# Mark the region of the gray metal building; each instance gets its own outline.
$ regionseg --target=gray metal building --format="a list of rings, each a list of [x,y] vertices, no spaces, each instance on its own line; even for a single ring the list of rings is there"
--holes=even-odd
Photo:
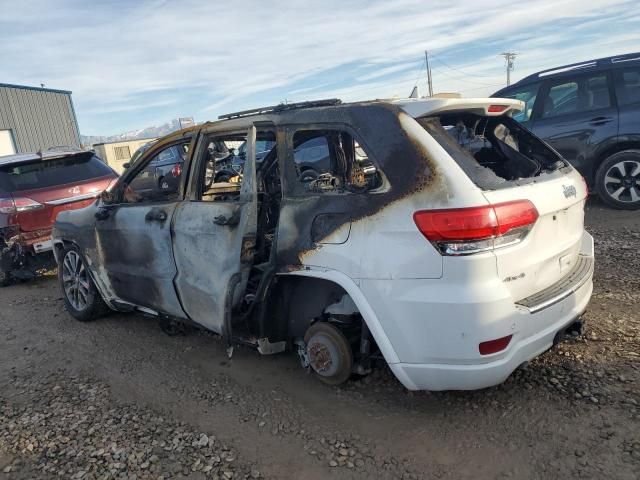
[[[0,156],[15,153],[35,152],[58,146],[73,146],[80,147],[80,136],[70,91],[5,84],[0,84]]]

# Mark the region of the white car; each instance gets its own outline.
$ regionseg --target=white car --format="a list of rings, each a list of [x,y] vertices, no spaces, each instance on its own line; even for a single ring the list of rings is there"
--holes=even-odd
[[[92,319],[109,309],[142,312],[174,322],[194,322],[227,338],[230,349],[240,341],[267,355],[296,348],[304,367],[311,368],[322,381],[334,385],[370,371],[375,359],[384,359],[403,386],[413,390],[479,389],[503,382],[515,369],[550,348],[566,330],[576,328],[592,294],[593,241],[582,225],[587,188],[581,176],[559,155],[510,117],[524,106],[519,100],[492,99],[411,99],[343,104],[338,100],[289,104],[236,113],[171,135],[157,142],[93,206],[59,214],[53,232],[62,290],[68,312],[80,320]],[[155,157],[178,144],[188,153],[175,188],[149,194],[140,186]],[[242,175],[223,182],[207,182],[206,172],[215,166],[211,146],[230,145],[246,140],[247,153]],[[273,149],[256,165],[255,141],[273,141]],[[314,176],[304,169],[314,164]]]

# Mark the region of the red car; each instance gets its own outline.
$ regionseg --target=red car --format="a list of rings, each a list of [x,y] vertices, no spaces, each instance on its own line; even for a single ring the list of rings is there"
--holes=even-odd
[[[57,215],[61,211],[82,208],[94,202],[96,197],[117,177],[116,173],[92,152],[81,151],[51,152],[12,155],[0,157],[0,286],[4,286],[16,279],[29,279],[34,277],[38,271],[55,265],[51,249],[51,229]]]

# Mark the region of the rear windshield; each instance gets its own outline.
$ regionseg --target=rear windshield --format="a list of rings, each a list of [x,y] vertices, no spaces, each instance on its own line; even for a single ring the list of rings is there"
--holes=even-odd
[[[568,165],[559,155],[509,116],[484,116],[465,112],[417,119],[424,129],[443,147],[477,185],[486,189],[499,187],[508,182],[532,179],[542,174],[557,171]]]
[[[40,160],[12,165],[0,166],[0,190],[9,193],[20,191],[46,188],[63,184],[80,182],[113,174],[112,170],[91,152],[60,158]]]

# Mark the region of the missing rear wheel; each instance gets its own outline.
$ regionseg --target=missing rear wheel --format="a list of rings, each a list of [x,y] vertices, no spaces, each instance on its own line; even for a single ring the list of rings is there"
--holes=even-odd
[[[353,367],[353,355],[349,342],[341,331],[335,326],[325,322],[320,322],[311,326],[307,331],[305,335],[305,341],[309,364],[319,380],[328,385],[338,385],[344,382],[350,377]]]

